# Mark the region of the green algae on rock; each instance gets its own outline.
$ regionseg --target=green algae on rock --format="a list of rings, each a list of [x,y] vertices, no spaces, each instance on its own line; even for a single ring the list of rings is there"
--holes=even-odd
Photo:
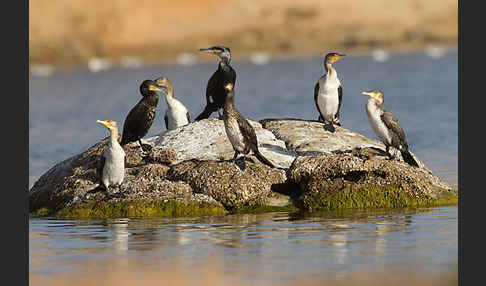
[[[81,203],[74,206],[65,208],[55,213],[54,217],[61,219],[76,219],[99,218],[114,218],[125,217],[129,218],[140,217],[184,217],[207,216],[216,216],[228,213],[223,207],[204,203],[192,203],[169,201],[154,201],[150,202],[142,201],[114,201],[104,202],[100,202]]]
[[[434,206],[452,204],[457,204],[457,192],[449,189],[447,185],[434,176],[430,170],[423,168],[411,168],[405,162],[397,160],[388,160],[379,155],[369,156],[372,152],[369,147],[361,149],[354,149],[353,152],[337,154],[322,154],[315,156],[300,157],[295,160],[289,172],[289,179],[299,186],[299,191],[296,200],[300,208],[308,211],[353,208],[357,209],[374,208],[393,208]]]

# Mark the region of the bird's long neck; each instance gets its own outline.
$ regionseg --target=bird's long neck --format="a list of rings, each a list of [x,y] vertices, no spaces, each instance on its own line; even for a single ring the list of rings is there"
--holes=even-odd
[[[172,86],[167,86],[167,92],[165,96],[166,102],[169,107],[170,107],[170,106],[174,99],[174,90]]]
[[[218,68],[224,70],[224,71],[228,71],[229,69],[229,60],[226,58],[224,57],[220,60]]]
[[[335,72],[334,68],[333,68],[331,63],[329,62],[325,62],[324,65],[326,73],[327,75],[328,73],[328,75],[333,73],[334,72]]]
[[[232,91],[228,93],[227,94],[225,101],[225,104],[223,113],[224,117],[226,113],[227,116],[227,114],[232,112],[235,110],[234,103],[234,92]]]
[[[110,131],[110,139],[109,143],[110,147],[116,144],[120,144],[118,142],[119,133],[118,135],[118,129],[116,128],[112,128],[114,129],[109,129]]]
[[[382,106],[377,104],[374,100],[370,99],[369,99],[366,106],[366,110],[368,114],[373,115],[374,115],[381,111]]]

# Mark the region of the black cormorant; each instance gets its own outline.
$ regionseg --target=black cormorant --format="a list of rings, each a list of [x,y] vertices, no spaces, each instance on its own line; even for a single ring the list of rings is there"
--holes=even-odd
[[[366,106],[366,113],[371,126],[375,133],[382,141],[385,145],[387,154],[392,157],[389,151],[390,146],[397,148],[400,152],[405,162],[412,166],[418,167],[418,164],[408,150],[408,144],[406,140],[405,132],[400,124],[393,114],[382,107],[384,100],[384,94],[379,90],[373,90],[368,92],[362,92],[362,94],[370,96],[370,97]]]
[[[246,119],[237,110],[234,105],[234,86],[231,82],[225,85],[226,96],[226,100],[223,113],[223,117],[226,133],[232,145],[235,152],[234,154],[233,161],[235,161],[239,153],[247,155],[251,150],[261,162],[271,167],[275,165],[261,154],[258,148],[258,143],[256,134],[254,129]]]
[[[164,77],[160,77],[155,81],[158,86],[168,89],[167,90],[165,97],[168,109],[167,107],[164,118],[165,124],[167,130],[172,130],[190,123],[190,115],[187,109],[181,102],[174,98],[174,88],[172,84],[168,79]]]
[[[224,108],[225,103],[226,93],[224,86],[227,83],[231,83],[235,86],[236,76],[236,71],[230,66],[231,56],[230,49],[223,46],[215,46],[207,49],[200,49],[201,52],[217,55],[220,59],[217,71],[213,73],[213,74],[209,80],[206,89],[206,106],[202,113],[196,117],[195,121],[208,118],[213,112],[218,111],[220,118],[221,118],[220,108]]]
[[[123,146],[128,143],[138,141],[143,153],[141,138],[146,135],[154,120],[158,101],[158,95],[155,91],[165,91],[165,89],[161,88],[152,80],[144,80],[140,87],[140,91],[143,97],[130,111],[127,116],[124,123],[121,144]]]
[[[326,72],[326,74],[320,77],[314,88],[314,98],[316,106],[320,115],[318,121],[324,121],[324,127],[326,131],[335,132],[334,124],[340,126],[339,113],[342,102],[343,90],[337,72],[332,66],[332,64],[338,61],[345,54],[340,54],[332,52],[326,55],[324,61],[324,65]]]

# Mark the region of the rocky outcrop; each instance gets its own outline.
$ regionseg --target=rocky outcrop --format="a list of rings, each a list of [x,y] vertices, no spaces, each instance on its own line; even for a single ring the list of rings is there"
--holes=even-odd
[[[295,206],[307,211],[342,208],[398,207],[438,205],[457,202],[457,192],[437,177],[419,160],[420,168],[414,168],[405,163],[397,152],[396,159],[390,160],[385,156],[383,144],[346,129],[339,127],[332,134],[324,130],[322,123],[297,119],[249,121],[256,130],[261,152],[279,167],[271,168],[261,163],[254,156],[240,157],[235,163],[231,160],[234,153],[225,133],[222,120],[213,118],[196,122],[142,141],[152,146],[152,154],[142,159],[137,142],[124,146],[127,157],[125,179],[120,190],[113,189],[110,196],[100,189],[95,167],[107,144],[107,137],[86,151],[59,163],[38,179],[29,192],[29,206],[31,214],[73,218],[90,217],[149,216],[181,216],[216,215],[258,207],[291,208]]]
[[[298,184],[300,191],[299,196],[296,200],[301,208],[308,210],[313,210],[349,208],[382,208],[438,205],[453,202],[457,199],[455,193],[450,191],[449,186],[433,175],[430,170],[423,168],[414,168],[402,161],[385,159],[386,154],[381,150],[370,146],[336,154],[322,154],[314,156],[298,157],[294,162],[289,172],[289,181]]]
[[[171,163],[177,163],[186,160],[196,159],[201,160],[228,160],[233,158],[234,152],[231,144],[227,138],[224,127],[224,121],[214,118],[204,120],[195,122],[171,131],[165,133],[157,137],[154,143],[157,147],[169,148],[177,153],[177,159]],[[284,141],[277,139],[271,131],[264,129],[260,123],[250,120],[249,121],[254,128],[259,142],[259,149],[263,155],[271,161],[276,163],[278,167],[289,168],[296,156],[295,152],[288,151]]]

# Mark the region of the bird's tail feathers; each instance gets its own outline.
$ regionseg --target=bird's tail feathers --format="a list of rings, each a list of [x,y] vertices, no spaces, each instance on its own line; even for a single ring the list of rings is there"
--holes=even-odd
[[[256,156],[259,160],[260,161],[266,165],[270,167],[275,168],[275,165],[261,154],[259,150],[258,149],[254,151],[255,156]]]
[[[419,167],[418,163],[416,161],[409,151],[407,150],[403,150],[405,151],[401,151],[401,154],[405,162],[412,166]]]
[[[209,118],[209,117],[214,110],[208,104],[203,111],[202,112],[202,113],[197,116],[194,121],[198,121],[200,120]]]

